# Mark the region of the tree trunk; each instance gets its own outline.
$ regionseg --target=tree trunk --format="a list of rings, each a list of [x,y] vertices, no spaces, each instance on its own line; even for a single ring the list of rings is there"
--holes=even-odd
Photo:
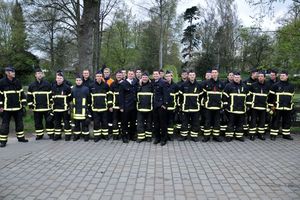
[[[80,21],[79,29],[78,34],[78,41],[79,63],[79,69],[82,70],[86,68],[87,68],[92,71],[93,71],[93,50],[94,44],[93,46],[94,38],[94,28],[96,23],[95,18],[96,13],[98,8],[98,0],[84,0],[83,2],[84,4],[82,17]]]
[[[99,0],[98,3],[95,18],[96,23],[94,31],[95,36],[94,37],[94,50],[93,69],[93,73],[97,73],[96,72],[100,64],[100,41],[99,37],[100,21],[100,12],[101,0]]]
[[[162,3],[163,4],[162,0],[160,0],[160,40],[159,55],[159,68],[162,69],[163,65],[163,7]]]

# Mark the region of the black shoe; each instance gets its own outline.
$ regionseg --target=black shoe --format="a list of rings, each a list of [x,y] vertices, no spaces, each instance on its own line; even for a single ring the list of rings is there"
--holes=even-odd
[[[53,141],[61,140],[61,135],[55,134],[53,138]]]
[[[113,140],[119,140],[119,139],[118,135],[113,135]]]
[[[159,139],[155,139],[153,143],[153,144],[157,144],[161,142],[160,141]]]
[[[137,139],[136,142],[138,143],[140,143],[144,140],[140,139]]]
[[[174,136],[172,135],[168,135],[168,140],[170,141],[174,141]]]
[[[103,139],[105,140],[109,140],[109,139],[108,135],[103,135]]]
[[[166,145],[167,141],[165,140],[161,140],[160,145],[162,146]]]
[[[199,142],[200,141],[199,137],[191,137],[191,140],[195,142]]]
[[[178,141],[183,141],[187,140],[187,137],[186,136],[182,136],[180,135],[178,139]]]
[[[292,138],[291,135],[283,135],[283,139],[292,140],[294,139]]]
[[[152,142],[152,138],[151,137],[147,137],[146,140],[148,142]]]
[[[264,134],[258,134],[258,138],[261,140],[265,140],[266,139]]]
[[[227,142],[231,142],[233,139],[233,137],[227,137],[229,136],[225,137],[225,141]]]
[[[29,141],[23,137],[22,138],[18,138],[18,142],[20,142],[25,143]]]
[[[0,142],[0,148],[2,148],[6,146],[6,142]]]
[[[71,139],[71,135],[65,135],[65,141],[70,141]]]
[[[221,137],[219,136],[215,136],[214,135],[213,140],[217,142],[222,142],[223,141]]]
[[[80,139],[80,135],[74,135],[73,140],[74,141],[76,141]]]
[[[253,141],[255,140],[255,135],[250,135],[249,138],[252,142]]]
[[[128,140],[127,136],[123,137],[122,138],[123,143],[129,143],[129,138]]]
[[[241,142],[244,142],[245,140],[245,138],[243,137],[238,137],[240,138],[237,138],[235,139]]]
[[[97,142],[101,140],[101,137],[99,136],[94,136],[94,142]]]
[[[54,136],[54,134],[49,134],[48,137],[49,135],[49,139],[53,140]]]
[[[204,139],[203,137],[202,142],[208,142],[210,140],[210,136],[204,136]]]
[[[84,141],[87,142],[89,141],[89,135],[84,135]]]
[[[274,141],[276,140],[276,135],[270,135],[270,139]]]
[[[43,139],[43,135],[37,135],[36,138],[36,140],[42,140]]]

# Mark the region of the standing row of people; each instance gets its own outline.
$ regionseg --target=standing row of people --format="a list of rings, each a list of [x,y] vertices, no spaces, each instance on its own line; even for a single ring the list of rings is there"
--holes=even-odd
[[[283,138],[292,140],[290,134],[291,120],[291,111],[293,107],[292,98],[294,94],[294,88],[288,81],[288,73],[284,71],[280,73],[280,81],[274,81],[276,77],[267,83],[264,72],[253,71],[250,78],[243,82],[238,72],[228,73],[228,80],[224,82],[219,79],[218,69],[213,69],[206,74],[206,80],[200,82],[196,80],[196,73],[192,71],[182,71],[181,80],[174,84],[172,72],[165,72],[154,69],[151,80],[148,73],[139,69],[135,71],[129,69],[127,73],[122,70],[115,72],[115,80],[111,79],[109,67],[96,72],[94,79],[90,78],[90,72],[86,70],[75,78],[75,86],[65,79],[61,70],[56,73],[55,82],[51,84],[43,79],[43,73],[40,68],[35,71],[35,81],[29,85],[28,92],[26,97],[19,81],[15,77],[15,71],[13,67],[7,67],[5,71],[6,77],[0,80],[0,111],[4,113],[0,134],[0,147],[6,147],[10,118],[14,117],[16,124],[16,131],[19,142],[28,142],[24,135],[24,130],[22,117],[25,110],[26,102],[34,114],[36,139],[41,140],[44,135],[43,121],[45,121],[45,129],[50,138],[56,141],[62,139],[62,131],[64,131],[66,141],[70,141],[73,134],[73,141],[79,140],[81,136],[87,142],[90,138],[89,124],[93,120],[93,136],[95,143],[102,139],[109,139],[110,122],[112,135],[115,140],[121,138],[125,144],[134,139],[138,142],[149,141],[154,137],[154,144],[165,145],[168,140],[173,140],[175,132],[179,134],[179,140],[183,141],[189,138],[195,142],[199,141],[200,129],[203,133],[203,143],[212,139],[218,142],[222,142],[221,132],[224,131],[226,141],[230,142],[234,138],[243,142],[245,130],[249,131],[249,136],[252,141],[257,137],[265,140],[266,124],[271,122],[270,129],[271,140],[275,140],[279,132],[280,121],[282,121],[282,130]],[[71,118],[74,124],[73,131],[70,122]],[[274,78],[274,70],[270,76]],[[272,120],[269,113],[273,114]]]

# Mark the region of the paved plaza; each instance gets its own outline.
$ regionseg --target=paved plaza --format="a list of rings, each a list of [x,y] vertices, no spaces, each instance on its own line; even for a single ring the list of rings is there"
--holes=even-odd
[[[54,142],[47,139],[36,142],[34,137],[30,137],[30,142],[26,144],[18,143],[16,138],[12,135],[6,148],[0,150],[0,200],[35,199],[127,199],[131,200],[154,199],[228,199],[232,200],[255,199],[300,199],[300,135],[293,134],[294,141],[283,140],[280,136],[276,141],[267,140],[263,141],[257,140],[253,141],[247,140],[243,143],[237,141],[218,143],[211,141],[207,143],[187,141],[183,142],[173,141],[162,147],[151,143],[141,143],[131,142],[125,145],[120,141],[100,141],[99,143],[78,141],[67,142],[63,141]]]

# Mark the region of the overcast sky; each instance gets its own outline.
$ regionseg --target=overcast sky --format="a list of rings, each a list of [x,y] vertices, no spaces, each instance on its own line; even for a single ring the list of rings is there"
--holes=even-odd
[[[261,27],[265,30],[275,30],[279,25],[277,22],[278,19],[284,16],[288,9],[288,5],[290,5],[292,0],[286,0],[285,3],[275,3],[274,6],[274,16],[270,17],[265,17],[264,22]],[[235,0],[235,1],[237,5],[237,10],[239,18],[244,26],[250,26],[253,24],[253,20],[250,16],[257,11],[253,8],[244,0]],[[205,0],[179,0],[178,6],[177,9],[177,14],[179,14],[183,13],[186,9],[196,5],[205,5]],[[125,0],[132,9],[133,13],[140,15],[141,13],[145,13],[143,9],[133,3],[142,2],[144,2],[141,0]]]

